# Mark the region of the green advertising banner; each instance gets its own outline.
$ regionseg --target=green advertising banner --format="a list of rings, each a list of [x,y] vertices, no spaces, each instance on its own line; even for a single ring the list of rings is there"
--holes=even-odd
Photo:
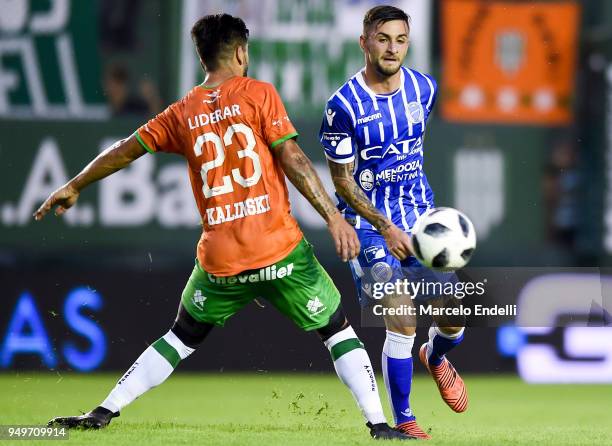
[[[17,1],[1,2],[2,8],[0,15],[0,116],[30,119],[100,119],[106,117],[106,109],[101,91],[97,33],[97,1],[46,0]]]
[[[291,116],[305,118],[322,116],[322,107],[333,92],[364,66],[364,55],[358,43],[365,11],[381,3],[373,0],[324,0],[320,1],[278,0],[259,2],[240,0],[229,2],[222,0],[213,0],[202,2],[195,0],[184,0],[180,32],[182,37],[179,75],[178,96],[182,95],[202,79],[202,71],[188,32],[198,16],[224,12],[241,17],[249,29],[249,76],[273,83],[280,93]],[[433,3],[429,0],[391,0],[385,3],[401,8],[411,16],[410,45],[407,60],[409,65],[426,72],[430,70],[431,14]]]

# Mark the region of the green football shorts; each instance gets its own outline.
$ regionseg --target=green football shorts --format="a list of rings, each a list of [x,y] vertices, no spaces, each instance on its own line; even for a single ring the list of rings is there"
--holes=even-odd
[[[247,304],[257,298],[264,298],[301,328],[307,331],[317,329],[327,325],[331,316],[339,306],[340,294],[327,273],[319,263],[314,255],[312,245],[303,238],[295,249],[286,257],[273,265],[258,269],[248,270],[233,276],[225,277],[218,277],[204,271],[197,260],[194,269],[182,294],[182,304],[193,318],[198,321],[223,326],[226,320]]]

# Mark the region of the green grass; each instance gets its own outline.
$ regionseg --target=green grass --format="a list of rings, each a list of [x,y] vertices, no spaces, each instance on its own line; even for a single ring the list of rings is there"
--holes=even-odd
[[[177,374],[161,386],[149,392],[123,411],[122,416],[114,421],[108,429],[95,432],[71,431],[68,444],[104,445],[164,445],[187,444],[226,445],[373,445],[360,414],[349,393],[333,375],[269,374]],[[470,409],[464,414],[454,414],[442,402],[430,377],[417,376],[413,386],[412,406],[422,427],[430,429],[434,438],[428,445],[593,445],[612,444],[612,389],[608,386],[535,386],[525,384],[515,377],[466,376],[470,399]],[[77,414],[90,409],[102,400],[120,375],[34,374],[0,374],[0,424],[43,424],[52,416]],[[42,443],[21,441],[20,445]]]

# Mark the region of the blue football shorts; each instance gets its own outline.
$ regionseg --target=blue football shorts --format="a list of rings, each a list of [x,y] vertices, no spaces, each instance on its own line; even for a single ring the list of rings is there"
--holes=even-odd
[[[423,266],[413,255],[401,261],[392,256],[388,250],[383,236],[377,232],[370,230],[357,230],[357,234],[361,244],[359,256],[349,262],[361,307],[373,305],[381,298],[382,284],[390,282],[405,281],[411,282],[410,289],[415,299],[424,301],[449,295],[441,290],[447,290],[459,281],[454,272],[439,272]]]

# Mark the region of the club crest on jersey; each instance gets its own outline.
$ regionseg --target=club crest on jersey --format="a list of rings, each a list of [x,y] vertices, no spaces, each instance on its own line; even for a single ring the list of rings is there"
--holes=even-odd
[[[222,91],[219,89],[218,89],[207,95],[210,99],[208,100],[203,100],[202,102],[207,104],[211,104],[217,101],[221,96],[220,92]]]
[[[424,112],[422,104],[418,102],[414,101],[408,104],[408,112],[412,123],[421,123],[424,119]]]
[[[359,181],[361,186],[365,191],[369,191],[373,189],[374,185],[374,176],[373,172],[369,169],[365,169],[360,173],[359,177]]]

